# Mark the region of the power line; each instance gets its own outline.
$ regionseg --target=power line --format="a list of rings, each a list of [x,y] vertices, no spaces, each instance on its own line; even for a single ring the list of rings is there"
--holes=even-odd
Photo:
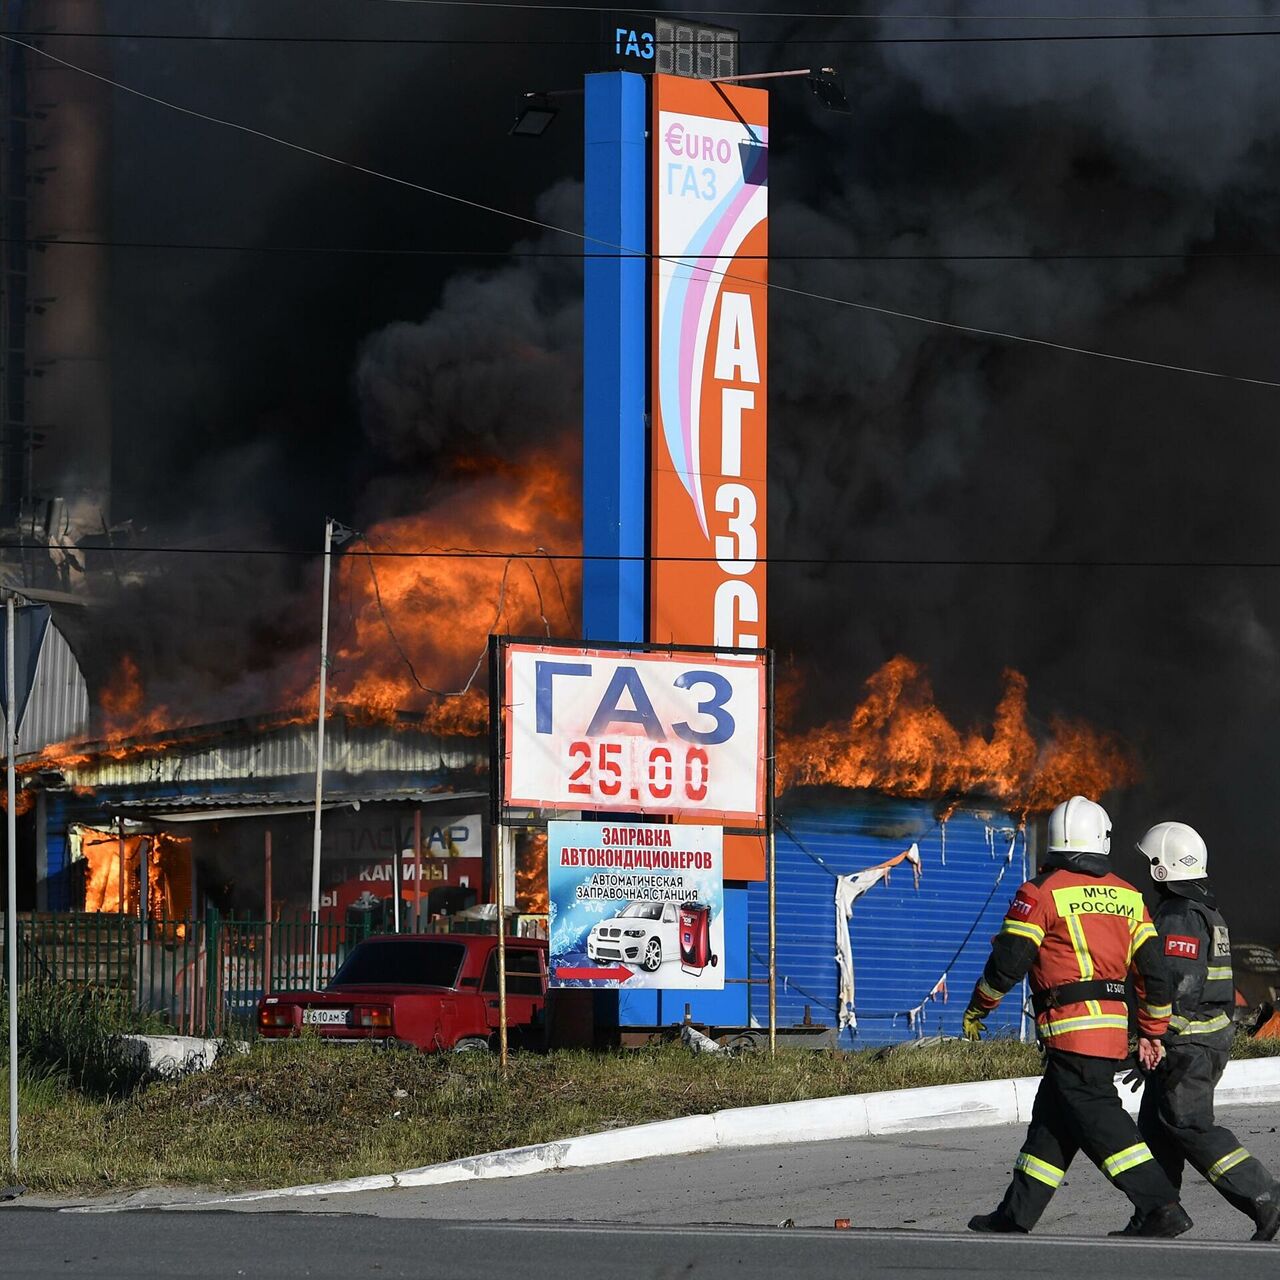
[[[1257,21],[1259,14],[1156,15],[1148,14],[1084,14],[1042,15],[1023,13],[997,15],[944,13],[816,12],[765,11],[682,7],[679,17],[734,17],[800,20],[855,21],[914,21],[937,22],[969,21],[988,22],[1077,22],[1092,21],[1109,22],[1174,21]],[[643,8],[545,3],[531,4],[505,0],[366,0],[367,3],[405,4],[426,7],[509,10],[531,12],[602,14],[632,14],[650,17],[656,16],[652,8]]]
[[[1125,570],[1279,570],[1280,560],[1093,559],[1063,558],[812,556],[765,555],[751,561],[759,565],[841,567],[1106,569]],[[402,550],[362,548],[358,555],[381,559],[526,561],[542,560],[553,566],[559,563],[716,563],[715,555],[693,556],[593,555],[555,552],[540,548],[532,550],[445,548]],[[77,554],[155,554],[221,556],[315,558],[314,549],[288,548],[136,545],[76,546]],[[37,542],[0,541],[0,551],[47,552],[50,545]]]
[[[696,265],[696,258],[654,254],[596,238],[564,227],[354,163],[252,127],[195,110],[127,85],[0,33],[0,40],[25,48],[50,61],[129,94],[185,115],[241,132],[364,175],[410,189],[469,208],[645,260],[661,261],[759,288],[760,282],[736,276],[730,271]],[[1020,334],[958,323],[769,282],[764,287],[774,292],[971,335],[1032,346],[1130,365],[1242,384],[1280,389],[1280,382],[1123,355]]]
[[[397,256],[436,258],[517,258],[585,261],[629,259],[640,255],[630,252],[528,250],[515,247],[500,249],[261,245],[191,242],[125,241],[47,237],[0,237],[0,243],[15,243],[42,248],[63,246],[120,249],[231,252],[297,255]],[[1204,252],[1188,250],[1169,252],[991,253],[939,253],[905,254],[884,253],[800,254],[770,252],[762,255],[736,255],[735,261],[804,262],[925,262],[942,261],[1043,262],[1062,261],[1193,260],[1280,259],[1280,251],[1257,250]]]
[[[76,39],[306,45],[335,45],[479,47],[599,48],[608,42],[604,39],[524,39],[483,37],[347,36],[104,31],[14,30],[6,34],[29,39]],[[975,44],[1192,40],[1259,38],[1280,35],[1279,28],[1217,31],[1072,32],[1002,35],[795,37],[774,39],[737,37],[737,45],[777,48],[826,46]],[[654,48],[675,48],[679,41],[654,39]]]
[[[442,691],[425,685],[420,678],[412,661],[402,644],[391,622],[383,603],[380,586],[372,556],[372,549],[366,541],[365,554],[369,556],[368,566],[378,612],[385,629],[393,645],[415,684],[420,690],[434,696],[445,698],[465,696],[472,688],[488,653],[487,642],[482,648],[464,685],[457,691]],[[498,599],[494,618],[488,629],[489,634],[495,634],[504,612],[508,579],[512,561],[510,557],[505,564],[499,586]],[[546,632],[550,637],[550,628],[548,623]]]

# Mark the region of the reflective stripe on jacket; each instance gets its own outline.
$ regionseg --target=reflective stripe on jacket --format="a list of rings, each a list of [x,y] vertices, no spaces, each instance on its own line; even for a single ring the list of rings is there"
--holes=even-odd
[[[1228,926],[1221,914],[1211,904],[1166,893],[1157,905],[1154,919],[1160,935],[1162,955],[1170,980],[1172,1012],[1168,1037],[1170,1041],[1183,1040],[1227,1049],[1233,1036],[1234,987]]]
[[[1135,978],[1140,1029],[1145,1036],[1163,1036],[1172,1012],[1158,955],[1157,933],[1139,892],[1097,860],[1091,863],[1055,866],[1020,887],[993,942],[992,955],[972,998],[975,1005],[990,1010],[1027,973],[1034,992],[1046,992],[1083,981],[1123,982],[1132,973]],[[1036,1014],[1037,1034],[1047,1047],[1088,1056],[1119,1059],[1127,1054],[1129,1018],[1126,1002],[1118,997],[1064,1002]]]

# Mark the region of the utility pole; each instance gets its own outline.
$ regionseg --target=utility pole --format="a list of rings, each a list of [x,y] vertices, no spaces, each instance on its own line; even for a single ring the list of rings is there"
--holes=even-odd
[[[8,1013],[9,1157],[11,1176],[16,1184],[18,1175],[18,1022],[16,868],[16,776],[15,761],[17,738],[15,675],[16,613],[14,592],[7,592],[6,597],[6,681],[5,687],[7,830],[7,889],[6,920]]]
[[[353,532],[330,517],[326,520],[323,559],[322,611],[316,738],[316,763],[310,918],[311,928],[310,985],[314,990],[319,984],[319,929],[320,877],[327,680],[329,617],[332,549],[336,545],[341,545],[353,536]]]

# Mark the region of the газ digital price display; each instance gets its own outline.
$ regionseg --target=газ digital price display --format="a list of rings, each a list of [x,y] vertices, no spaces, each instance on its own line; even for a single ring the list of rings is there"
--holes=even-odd
[[[559,811],[610,811],[664,815],[699,815],[745,825],[762,825],[765,814],[765,771],[768,679],[765,655],[572,648],[512,642],[503,646],[502,718],[504,807]]]

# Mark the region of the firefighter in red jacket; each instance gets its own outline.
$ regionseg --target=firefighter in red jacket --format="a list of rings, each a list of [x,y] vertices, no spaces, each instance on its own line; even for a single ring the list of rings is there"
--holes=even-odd
[[[963,1018],[965,1035],[976,1040],[1002,997],[1029,974],[1038,1036],[1045,1049],[1046,1063],[1027,1134],[1006,1194],[995,1212],[973,1217],[968,1228],[982,1232],[1029,1232],[1035,1225],[1081,1149],[1134,1204],[1137,1235],[1172,1238],[1192,1226],[1174,1187],[1121,1105],[1113,1079],[1128,1051],[1127,976],[1134,973],[1138,1001],[1139,1059],[1149,1068],[1159,1062],[1171,1011],[1158,938],[1139,891],[1110,871],[1110,821],[1103,807],[1079,795],[1054,808],[1049,821],[1049,856],[1041,873],[1018,888]]]

